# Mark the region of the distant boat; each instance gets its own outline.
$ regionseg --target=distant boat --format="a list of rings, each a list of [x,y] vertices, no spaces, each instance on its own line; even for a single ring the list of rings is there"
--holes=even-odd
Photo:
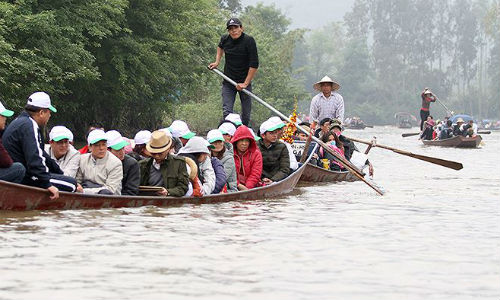
[[[475,148],[479,147],[481,140],[482,142],[482,137],[479,135],[477,135],[473,137],[455,136],[447,139],[437,140],[422,140],[422,141],[425,145],[432,146],[450,147],[463,148]]]
[[[413,115],[407,112],[399,112],[395,114],[394,117],[396,120],[396,126],[400,128],[412,128],[413,126],[412,122],[417,122],[417,118]]]
[[[345,125],[344,127],[348,129],[352,129],[361,130],[365,129],[366,127],[373,128],[373,126],[367,125],[366,126],[365,122],[358,117],[354,117],[346,119]]]

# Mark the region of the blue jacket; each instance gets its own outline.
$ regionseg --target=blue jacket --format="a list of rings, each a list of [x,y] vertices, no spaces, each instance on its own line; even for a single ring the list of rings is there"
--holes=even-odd
[[[2,139],[5,148],[8,152],[14,162],[22,163],[26,169],[25,179],[36,182],[36,186],[43,188],[47,188],[51,186],[50,179],[50,172],[58,174],[64,174],[57,164],[44,150],[41,132],[39,126],[30,116],[27,112],[22,112],[15,120],[10,123],[3,134]]]
[[[211,157],[211,162],[216,176],[216,180],[215,187],[212,193],[213,194],[217,194],[221,192],[224,187],[226,183],[226,179],[227,179],[222,163],[216,158],[215,157]]]

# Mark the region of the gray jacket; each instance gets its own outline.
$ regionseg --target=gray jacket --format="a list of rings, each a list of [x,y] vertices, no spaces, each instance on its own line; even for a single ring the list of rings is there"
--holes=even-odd
[[[237,176],[235,163],[234,159],[233,148],[232,144],[226,142],[224,143],[226,148],[223,156],[221,160],[220,160],[223,166],[224,166],[224,170],[226,174],[227,180],[227,191],[230,192],[236,192],[238,191],[237,184]]]

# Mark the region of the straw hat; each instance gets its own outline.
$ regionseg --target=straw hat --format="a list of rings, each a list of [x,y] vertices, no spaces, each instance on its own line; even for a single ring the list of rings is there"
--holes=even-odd
[[[188,157],[184,157],[185,160],[187,165],[189,168],[189,179],[192,180],[196,178],[198,172],[198,168],[196,164],[192,159]]]
[[[161,153],[168,150],[171,147],[172,143],[172,139],[166,135],[166,133],[162,131],[158,130],[152,133],[150,141],[146,144],[146,149],[151,153]]]
[[[432,94],[432,93],[430,89],[426,89],[423,94],[425,95],[426,94]]]
[[[321,91],[321,84],[324,83],[331,83],[332,85],[332,91],[335,91],[339,89],[340,87],[340,86],[337,82],[333,81],[330,77],[326,76],[324,76],[320,81],[316,82],[313,86],[313,88],[319,91]]]
[[[464,123],[464,120],[463,119],[459,117],[456,121],[456,123]]]

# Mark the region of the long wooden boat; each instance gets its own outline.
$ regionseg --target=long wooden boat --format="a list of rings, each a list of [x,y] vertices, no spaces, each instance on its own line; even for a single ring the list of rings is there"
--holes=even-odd
[[[216,194],[200,197],[171,197],[149,196],[127,196],[105,195],[93,195],[77,193],[60,192],[60,197],[56,200],[50,200],[48,191],[44,189],[11,183],[0,180],[0,210],[14,210],[18,211],[31,210],[57,210],[80,209],[120,208],[124,207],[157,206],[176,206],[184,204],[201,204],[248,200],[257,200],[281,196],[292,192],[307,166],[307,162],[288,177],[283,180],[270,185],[239,192],[220,194]]]
[[[359,180],[357,177],[348,171],[335,171],[327,170],[318,166],[308,163],[300,179],[301,182],[340,182],[344,181],[351,182]]]
[[[454,136],[454,137],[446,139],[440,140],[422,140],[422,141],[425,145],[434,146],[448,147],[467,148],[477,148],[482,140],[482,138],[479,134],[474,137]]]

